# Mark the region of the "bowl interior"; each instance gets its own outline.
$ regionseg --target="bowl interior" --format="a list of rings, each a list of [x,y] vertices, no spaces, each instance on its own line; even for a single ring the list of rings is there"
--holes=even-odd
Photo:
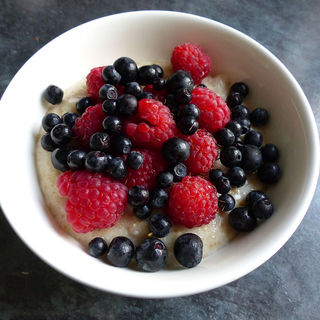
[[[168,297],[191,294],[215,288],[238,278],[256,268],[278,250],[295,230],[303,217],[312,198],[318,174],[318,145],[316,128],[310,107],[302,91],[292,76],[276,58],[256,42],[235,30],[210,20],[190,15],[171,12],[148,12],[144,11],[116,15],[96,20],[73,29],[52,41],[32,57],[22,68],[11,82],[1,101],[0,137],[3,149],[13,156],[16,146],[11,142],[20,140],[19,156],[1,157],[1,180],[0,188],[1,204],[9,221],[18,234],[32,250],[52,266],[72,278],[100,289],[126,295],[144,297]],[[173,47],[184,42],[193,42],[198,44],[212,57],[214,74],[225,73],[231,81],[245,81],[251,89],[249,100],[250,105],[265,107],[270,111],[271,121],[267,128],[267,140],[277,145],[281,151],[280,164],[283,170],[283,179],[269,191],[276,208],[274,216],[251,233],[240,236],[222,249],[203,261],[197,268],[177,271],[164,271],[148,274],[126,269],[113,268],[90,257],[77,245],[54,229],[45,209],[37,181],[33,157],[35,135],[39,129],[44,110],[41,104],[41,93],[51,83],[65,89],[85,76],[92,67],[110,64],[119,56],[129,56],[138,61],[169,62]],[[11,168],[19,168],[19,184],[12,177]],[[13,132],[10,127],[12,117],[19,132]],[[9,131],[12,138],[6,138]]]

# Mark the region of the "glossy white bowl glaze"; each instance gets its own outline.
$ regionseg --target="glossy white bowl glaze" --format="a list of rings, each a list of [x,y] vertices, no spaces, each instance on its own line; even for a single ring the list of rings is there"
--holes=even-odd
[[[153,298],[181,296],[198,293],[221,286],[239,278],[256,268],[272,256],[291,236],[305,215],[315,190],[319,167],[319,144],[315,121],[309,104],[301,88],[285,66],[265,48],[247,36],[218,22],[188,14],[160,11],[141,11],[108,16],[79,26],[63,34],[49,43],[28,60],[12,80],[1,100],[0,141],[3,153],[0,159],[0,193],[1,205],[10,224],[28,247],[51,266],[68,276],[87,285],[107,291],[130,296]],[[51,83],[65,89],[85,76],[92,67],[109,64],[120,56],[129,56],[138,61],[169,61],[173,47],[184,42],[194,42],[201,46],[212,58],[214,74],[225,73],[231,82],[245,81],[251,89],[249,103],[267,108],[272,117],[267,129],[269,140],[277,144],[281,151],[280,164],[283,170],[283,179],[268,191],[276,207],[275,214],[251,233],[242,235],[206,259],[197,268],[145,273],[127,269],[112,267],[89,256],[78,245],[56,229],[46,211],[38,184],[34,162],[35,136],[39,129],[44,110],[41,103],[41,93]]]

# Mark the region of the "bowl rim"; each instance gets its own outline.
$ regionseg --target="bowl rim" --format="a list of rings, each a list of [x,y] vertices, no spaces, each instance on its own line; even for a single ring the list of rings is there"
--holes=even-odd
[[[5,216],[16,233],[33,252],[50,266],[69,277],[79,282],[101,290],[128,296],[144,298],[165,298],[189,295],[207,291],[231,282],[247,274],[258,267],[267,260],[281,248],[294,232],[302,220],[310,204],[316,188],[319,172],[319,141],[317,128],[310,104],[298,83],[294,77],[278,58],[274,56],[271,52],[256,41],[243,33],[229,26],[211,19],[192,14],[173,11],[157,10],[145,10],[141,11],[136,11],[120,13],[103,17],[89,21],[73,28],[63,33],[49,42],[29,58],[12,79],[2,96],[0,104],[3,108],[6,99],[7,93],[14,84],[15,80],[24,69],[29,62],[35,60],[37,55],[45,51],[57,42],[61,38],[72,33],[79,32],[89,24],[99,23],[104,20],[117,19],[122,19],[128,16],[152,15],[160,17],[164,17],[169,16],[190,19],[197,23],[204,23],[213,27],[222,29],[237,36],[257,49],[261,51],[278,66],[285,75],[288,80],[295,88],[304,106],[304,116],[308,123],[306,130],[309,137],[311,137],[310,143],[313,147],[313,152],[310,159],[310,177],[304,203],[300,208],[299,213],[291,223],[288,228],[273,246],[255,259],[254,263],[225,278],[216,280],[214,287],[210,281],[200,287],[194,286],[189,286],[187,291],[183,288],[177,287],[174,292],[165,293],[154,290],[149,293],[145,292],[125,291],[121,288],[115,287],[107,288],[103,287],[97,283],[92,283],[69,272],[65,266],[56,264],[51,257],[44,255],[42,250],[29,243],[28,239],[25,238],[21,229],[17,228],[7,209],[9,206],[4,194],[0,194],[0,202]],[[190,270],[185,270],[187,276]]]

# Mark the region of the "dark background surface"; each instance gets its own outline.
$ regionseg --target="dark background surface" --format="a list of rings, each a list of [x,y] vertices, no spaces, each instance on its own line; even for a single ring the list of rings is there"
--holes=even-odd
[[[145,300],[123,297],[101,292],[68,279],[45,264],[26,247],[13,231],[0,210],[0,320],[75,319],[97,320],[102,319],[282,319],[320,319],[320,273],[319,269],[320,259],[320,205],[319,186],[309,209],[302,223],[284,247],[267,262],[248,275],[228,285],[209,292],[182,298]],[[319,51],[320,47],[320,0],[264,1],[207,0],[189,1],[176,0],[166,1],[141,0],[137,1],[49,0],[0,0],[0,97],[12,78],[27,59],[39,49],[55,37],[73,27],[96,18],[120,12],[149,9],[157,9],[187,12],[207,17],[229,25],[245,33],[261,43],[282,60],[301,85],[312,107],[318,123],[320,119],[319,93],[320,69]],[[18,96],[17,101],[24,104],[23,98]]]

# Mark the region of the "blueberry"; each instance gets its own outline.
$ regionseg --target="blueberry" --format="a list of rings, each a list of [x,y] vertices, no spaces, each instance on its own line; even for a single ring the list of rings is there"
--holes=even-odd
[[[44,93],[44,98],[50,103],[54,105],[62,102],[64,92],[58,87],[53,85],[49,85],[51,86],[48,86]]]
[[[168,194],[164,189],[160,188],[156,188],[152,190],[150,194],[150,205],[154,208],[162,208],[166,206],[168,202],[169,198]]]
[[[235,137],[239,137],[242,133],[242,128],[240,123],[236,121],[232,120],[233,121],[228,122],[225,127],[225,128],[230,130],[234,133]]]
[[[138,80],[141,85],[153,84],[154,79],[158,77],[158,74],[156,70],[153,66],[149,65],[147,65],[140,67],[138,70]]]
[[[232,119],[243,118],[248,118],[250,114],[250,112],[248,108],[246,106],[242,105],[236,105],[231,111],[231,117]]]
[[[109,246],[108,251],[106,256],[109,263],[114,266],[119,267],[124,267],[128,266],[134,255],[134,246],[131,240],[126,237],[122,236],[118,236],[118,237],[113,238]]]
[[[267,162],[262,164],[258,171],[258,176],[261,181],[265,183],[270,184],[276,183],[280,180],[281,176],[281,171],[279,166],[277,163]]]
[[[54,150],[51,154],[51,161],[53,165],[54,168],[63,172],[64,172],[70,169],[67,163],[67,157],[71,150],[68,148],[61,147],[63,148],[58,148]]]
[[[239,149],[234,146],[230,146],[221,150],[220,155],[220,159],[221,163],[227,167],[229,167],[238,166],[240,163],[242,159],[242,153]]]
[[[134,186],[128,190],[128,194],[127,196],[129,204],[134,207],[146,205],[149,200],[149,191],[145,188],[142,186]]]
[[[115,66],[106,66],[102,71],[102,77],[105,82],[113,85],[117,85],[119,84],[121,80],[121,76],[116,70],[114,67]]]
[[[243,232],[247,232],[251,231],[256,227],[257,223],[256,219],[254,216],[250,216],[247,207],[237,207],[230,212],[228,216],[228,221],[231,227],[238,231]]]
[[[255,130],[251,130],[247,132],[244,137],[244,143],[247,144],[254,145],[258,147],[259,147],[262,145],[263,141],[263,137],[261,133],[261,132]]]
[[[176,163],[171,169],[171,171],[173,175],[173,180],[174,182],[178,182],[182,180],[187,174],[187,167],[182,163]]]
[[[249,193],[246,197],[246,204],[247,204],[250,209],[256,201],[263,199],[268,199],[267,195],[261,191],[258,190],[254,190],[250,192]]]
[[[121,179],[125,178],[125,177],[127,173],[127,166],[123,159],[119,157],[115,157],[110,161],[109,172],[109,173],[113,178],[121,180]]]
[[[151,237],[144,240],[136,249],[135,256],[138,267],[143,271],[152,272],[158,271],[163,268],[166,264],[168,257],[168,251],[166,246],[161,240],[156,238]]]
[[[70,128],[72,128],[74,126],[76,119],[80,116],[77,114],[72,112],[68,112],[64,114],[63,113],[61,120],[62,118],[62,122],[68,126]]]
[[[128,155],[126,160],[127,166],[131,168],[137,170],[140,168],[144,161],[144,157],[143,154],[137,151],[131,151]]]
[[[236,121],[240,124],[242,129],[241,134],[245,134],[250,130],[251,124],[250,120],[246,118],[238,118],[234,120]]]
[[[172,163],[174,163],[183,162],[187,160],[190,154],[190,147],[188,143],[184,140],[180,138],[174,137],[170,139],[169,139],[163,143],[162,148],[162,152],[165,159]]]
[[[125,117],[129,117],[134,115],[137,113],[138,107],[138,103],[137,99],[134,95],[128,94],[124,94],[120,96],[118,100],[118,110],[121,115]]]
[[[121,83],[126,84],[124,83],[135,81],[137,77],[138,73],[138,69],[136,63],[131,58],[125,57],[121,57],[115,61],[113,65],[116,70],[121,76]]]
[[[248,95],[249,91],[249,89],[247,85],[243,82],[237,82],[232,85],[230,89],[230,92],[236,92],[238,93],[244,98]]]
[[[86,155],[85,162],[85,166],[87,170],[94,172],[101,172],[105,171],[109,168],[112,157],[110,157],[112,156],[101,151],[91,151]]]
[[[49,113],[45,115],[42,120],[42,125],[43,129],[47,132],[50,132],[53,127],[61,123],[61,119],[57,114],[53,113]]]
[[[117,110],[117,101],[112,99],[107,99],[109,100],[105,100],[102,104],[102,109],[106,115],[110,116],[115,114]]]
[[[95,104],[94,102],[91,98],[87,97],[82,97],[76,104],[76,109],[78,113],[83,114],[86,110],[89,107],[94,105]]]
[[[240,105],[242,103],[243,99],[242,95],[240,93],[236,92],[230,92],[226,100],[226,102],[230,109],[231,109],[237,105]]]
[[[214,184],[216,180],[220,177],[224,175],[223,171],[220,169],[211,169],[209,173],[209,177],[211,182]]]
[[[104,119],[102,124],[104,131],[110,134],[114,134],[116,135],[120,133],[122,129],[122,123],[120,119],[118,117],[114,116],[109,116]]]
[[[235,141],[235,136],[233,132],[230,129],[224,128],[215,132],[214,136],[218,144],[222,146],[227,147],[233,145]]]
[[[102,256],[107,251],[108,247],[104,239],[100,237],[96,237],[89,242],[88,247],[88,251],[90,255],[97,258],[98,257]]]
[[[234,142],[233,145],[234,146],[240,150],[242,149],[240,148],[242,148],[244,144],[241,137],[239,136],[237,137],[236,137]]]
[[[262,155],[263,161],[268,162],[276,162],[279,158],[279,151],[277,147],[273,144],[265,144],[264,146],[260,148]]]
[[[186,88],[181,88],[177,90],[175,94],[175,98],[178,105],[184,105],[190,103],[190,102],[192,98],[192,90],[190,90]]]
[[[60,123],[53,127],[50,133],[50,134],[52,141],[58,145],[64,145],[68,143],[72,138],[72,129],[65,124],[64,123]]]
[[[47,151],[51,151],[55,150],[58,146],[58,145],[54,143],[51,137],[50,133],[45,133],[41,138],[40,142],[43,149]]]
[[[262,162],[262,157],[260,149],[256,146],[252,145],[244,145],[241,149],[242,156],[242,160],[239,166],[245,170],[247,172],[253,172],[257,170],[260,166]]]
[[[222,194],[219,198],[218,205],[220,210],[223,211],[229,211],[233,209],[235,205],[235,200],[232,195],[228,194]]]
[[[178,90],[182,88],[183,89],[185,88],[192,92],[192,91],[194,84],[193,80],[189,72],[183,70],[179,70],[170,76],[166,83],[166,86],[168,93],[174,93],[178,91]]]
[[[203,243],[201,239],[198,235],[191,233],[185,233],[177,238],[174,244],[174,254],[178,262],[183,266],[189,268],[195,267],[197,265],[201,262],[203,254]]]
[[[216,178],[214,184],[215,187],[218,193],[223,194],[227,194],[231,189],[231,187],[230,182],[228,178],[224,176],[219,176],[221,177]]]
[[[180,113],[180,117],[186,117],[190,116],[196,118],[194,119],[198,119],[200,116],[200,111],[198,107],[196,105],[192,104],[188,104],[184,106]]]
[[[177,110],[178,112],[178,106],[175,100],[175,96],[172,94],[168,94],[166,98],[165,105],[170,109],[172,113],[176,113]]]
[[[272,204],[269,199],[265,198],[266,199],[262,199],[258,200],[255,202],[254,203],[250,209],[250,215],[251,215],[259,219],[268,219],[273,214],[274,210],[274,208]]]
[[[163,70],[161,66],[156,64],[153,64],[152,66],[155,70],[157,74],[157,77],[161,78],[165,75],[164,74]]]
[[[199,128],[199,124],[197,120],[192,116],[188,116],[186,117],[182,117],[178,123],[178,127],[180,131],[181,132],[186,135],[193,135],[198,129]]]
[[[229,170],[226,174],[226,175],[229,180],[232,187],[240,187],[244,185],[246,181],[246,176],[245,172],[242,168],[238,167],[234,167],[230,169]]]
[[[99,90],[99,96],[101,100],[106,100],[110,99],[115,100],[118,98],[118,94],[117,90],[114,85],[108,84],[104,84]]]
[[[264,125],[268,122],[269,118],[269,114],[267,110],[263,108],[257,108],[253,110],[250,115],[250,120],[254,126],[260,126]]]
[[[91,136],[89,142],[89,146],[91,150],[101,151],[105,151],[104,152],[108,150],[110,146],[110,137],[108,133],[104,132],[97,132],[92,135]]]
[[[67,157],[67,163],[70,169],[73,170],[80,170],[85,168],[85,161],[87,153],[85,151],[81,150],[74,150],[70,152]]]
[[[152,99],[154,98],[151,92],[144,91],[146,92],[142,92],[138,98],[138,100],[147,99]]]
[[[130,83],[126,83],[125,88],[124,90],[125,94],[129,94],[135,96],[137,98],[141,95],[143,91],[141,87],[138,82],[128,82]]]
[[[127,137],[119,135],[114,137],[112,142],[113,150],[118,154],[129,154],[131,150],[132,144],[131,140]]]
[[[149,205],[142,205],[144,206],[134,207],[133,211],[136,216],[140,219],[142,220],[146,219],[151,215],[152,211],[152,210]]]
[[[165,88],[166,84],[165,80],[162,78],[157,77],[157,78],[154,79],[153,84],[153,88],[158,91],[160,91]]]
[[[162,188],[168,188],[172,186],[174,177],[172,173],[170,172],[162,172],[158,174],[157,179],[158,186]]]
[[[170,230],[172,225],[171,222],[167,216],[163,214],[154,214],[149,221],[149,228],[152,233],[153,236],[158,237],[164,237],[169,234]]]

